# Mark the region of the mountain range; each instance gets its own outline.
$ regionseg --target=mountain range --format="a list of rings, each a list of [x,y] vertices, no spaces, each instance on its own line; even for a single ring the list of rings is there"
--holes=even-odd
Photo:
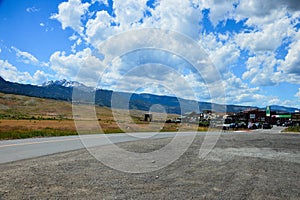
[[[116,108],[125,109],[133,109],[149,111],[153,105],[158,104],[164,107],[165,111],[168,113],[182,114],[186,112],[190,112],[194,111],[195,106],[199,106],[199,111],[210,110],[212,109],[217,112],[224,112],[224,110],[231,113],[236,113],[251,108],[258,108],[256,107],[233,105],[226,105],[214,104],[207,102],[199,102],[192,100],[188,100],[170,96],[163,96],[143,93],[141,94],[134,94],[123,92],[119,92],[108,90],[90,88],[81,83],[74,81],[61,80],[57,81],[49,81],[39,86],[27,84],[14,83],[4,80],[0,75],[0,92],[23,95],[42,98],[47,98],[72,102],[73,95],[73,90],[80,91],[74,94],[77,94],[76,99],[82,102],[89,103],[95,103],[96,105]],[[271,105],[271,109],[280,112],[295,112],[296,108],[287,107],[275,105]],[[88,102],[90,99],[94,99],[94,102]]]

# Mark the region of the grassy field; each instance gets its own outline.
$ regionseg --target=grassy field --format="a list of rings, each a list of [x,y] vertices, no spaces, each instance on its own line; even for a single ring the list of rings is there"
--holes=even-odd
[[[182,131],[196,130],[201,131],[206,131],[208,128],[201,128],[196,125],[179,124],[169,123],[164,123],[165,118],[175,118],[177,115],[157,113],[153,113],[154,121],[150,123],[143,121],[145,111],[135,110],[126,111],[117,109],[113,110],[105,107],[82,105],[79,113],[83,115],[86,111],[87,114],[96,112],[96,116],[102,132],[95,128],[91,128],[86,118],[80,119],[81,116],[74,116],[76,119],[76,125],[73,119],[72,104],[69,102],[47,99],[37,98],[18,95],[0,93],[0,139],[16,139],[34,137],[59,136],[66,135],[78,135],[76,126],[82,128],[84,133],[92,134],[101,133],[141,132],[152,131],[158,132],[175,131],[181,130]]]

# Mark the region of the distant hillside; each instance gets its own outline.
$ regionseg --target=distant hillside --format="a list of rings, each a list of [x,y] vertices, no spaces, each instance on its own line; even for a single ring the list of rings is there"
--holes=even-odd
[[[288,107],[275,105],[271,105],[270,108],[272,110],[273,110],[284,113],[292,113],[300,109]]]
[[[211,110],[213,106],[215,111],[219,112],[224,111],[224,105],[214,104],[206,102],[199,102],[191,100],[179,99],[175,97],[154,95],[152,94],[133,94],[121,92],[114,92],[110,90],[94,90],[80,83],[65,80],[59,81],[51,81],[46,83],[41,86],[29,85],[9,82],[0,77],[0,92],[30,96],[34,97],[45,98],[68,101],[72,102],[72,93],[74,88],[80,89],[82,101],[91,95],[95,95],[95,104],[102,106],[111,107],[112,95],[115,100],[113,106],[114,108],[129,109],[134,109],[147,111],[155,104],[163,105],[167,113],[183,114],[182,113],[194,111],[195,105],[198,105],[200,111],[207,110]],[[226,108],[227,112],[235,113],[250,108],[249,106],[227,105]],[[278,106],[271,106],[272,110],[278,109],[281,111],[293,111],[297,109],[293,108],[289,108]],[[184,110],[180,110],[181,106]],[[127,104],[129,99],[129,105]]]

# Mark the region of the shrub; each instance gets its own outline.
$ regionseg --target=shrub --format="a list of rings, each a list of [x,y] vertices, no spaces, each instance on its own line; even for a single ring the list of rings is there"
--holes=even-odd
[[[292,126],[288,127],[285,131],[290,132],[300,132],[300,126]]]

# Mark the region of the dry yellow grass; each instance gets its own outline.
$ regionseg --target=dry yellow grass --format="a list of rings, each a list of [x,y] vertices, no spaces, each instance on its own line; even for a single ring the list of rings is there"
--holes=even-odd
[[[124,110],[116,109],[112,110],[109,108],[90,105],[80,105],[72,108],[72,104],[69,102],[47,99],[37,98],[18,95],[6,94],[0,93],[0,134],[4,134],[16,132],[26,132],[50,130],[64,134],[65,131],[68,134],[77,134],[75,123],[83,132],[90,133],[101,133],[101,132],[95,122],[99,124],[103,133],[128,132],[140,132],[153,131],[157,132],[164,131],[187,131],[192,130],[204,131],[208,128],[200,128],[196,125],[165,123],[165,119],[175,118],[179,115],[160,113],[153,113],[153,119],[152,123],[143,121],[144,117],[145,111],[135,110]],[[74,108],[76,112],[72,112]]]
[[[4,115],[16,118],[20,117],[27,118],[33,117],[54,118],[58,119],[63,118],[72,118],[72,106],[70,103],[62,101],[47,99],[37,98],[18,95],[6,94],[0,93],[0,115],[4,116]]]
[[[48,128],[61,130],[76,131],[75,125],[73,120],[25,120],[0,120],[0,133],[3,132],[7,131],[20,130],[40,130]]]

